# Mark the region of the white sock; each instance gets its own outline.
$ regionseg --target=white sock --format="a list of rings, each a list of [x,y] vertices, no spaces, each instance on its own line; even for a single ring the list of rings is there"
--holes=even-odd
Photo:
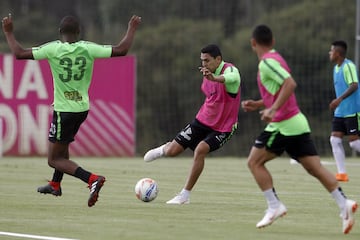
[[[182,189],[180,193],[180,194],[186,198],[189,198],[190,196],[191,191],[184,189]]]
[[[355,150],[355,151],[360,152],[360,139],[357,140],[353,141],[352,141],[349,143],[350,147]]]
[[[146,162],[150,162],[156,159],[163,157],[165,154],[164,148],[166,144],[164,144],[160,146],[150,150],[144,155],[144,161]]]
[[[335,190],[331,192],[332,197],[334,198],[339,207],[342,212],[345,207],[346,203],[346,198],[341,188],[336,188]]]
[[[268,207],[274,209],[278,208],[280,204],[280,202],[276,194],[274,189],[272,187],[271,189],[265,190],[263,193],[267,201]]]
[[[346,173],[345,162],[345,153],[342,142],[342,139],[338,137],[332,136],[330,137],[330,141],[332,148],[333,155],[337,165],[338,173]]]
[[[165,153],[164,148],[166,144],[164,144],[160,146],[156,149],[160,152],[160,155],[161,157],[165,155]]]
[[[154,156],[155,154],[156,158],[159,158],[165,156],[165,153],[164,148],[166,144],[164,144],[162,145],[151,150],[151,151],[155,153]]]

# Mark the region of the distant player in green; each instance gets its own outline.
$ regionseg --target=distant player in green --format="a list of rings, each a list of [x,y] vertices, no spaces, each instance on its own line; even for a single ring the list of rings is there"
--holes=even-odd
[[[296,82],[291,75],[291,71],[285,60],[278,52],[273,49],[274,44],[274,40],[271,29],[265,25],[259,25],[253,31],[251,42],[251,47],[258,57],[259,61],[258,69],[257,82],[261,97],[261,100],[246,100],[242,102],[242,106],[245,111],[253,111],[261,109],[261,119],[268,123],[263,132],[257,137],[248,157],[248,165],[251,172],[259,187],[263,192],[264,196],[267,201],[268,207],[264,216],[256,225],[257,228],[262,228],[271,224],[278,218],[286,214],[287,210],[285,206],[279,199],[275,190],[272,177],[269,171],[265,166],[267,162],[286,152],[301,164],[307,172],[319,180],[319,181],[334,198],[340,209],[343,222],[343,234],[349,233],[355,221],[353,216],[358,206],[356,202],[345,197],[335,178],[321,163],[314,144],[310,135],[310,128],[307,119],[298,106],[295,95]]]
[[[38,188],[38,192],[58,196],[62,195],[60,184],[65,173],[78,178],[87,183],[90,189],[90,195],[88,201],[89,208],[94,205],[98,198],[99,192],[105,181],[105,177],[87,171],[79,166],[73,161],[69,159],[69,144],[72,142],[81,125],[85,120],[88,114],[89,108],[89,100],[88,91],[92,78],[93,65],[96,58],[107,58],[126,55],[132,44],[137,27],[141,22],[141,18],[135,15],[131,17],[126,34],[120,42],[116,46],[106,45],[99,45],[91,42],[79,40],[80,29],[80,25],[77,19],[72,16],[66,16],[61,20],[59,28],[60,36],[61,40],[49,42],[39,47],[24,49],[18,42],[13,33],[13,24],[11,14],[7,17],[3,18],[2,23],[3,30],[9,46],[11,50],[17,59],[47,59],[50,65],[53,78],[54,90],[54,107],[53,118],[49,132],[49,139],[48,162],[49,166],[55,169],[53,175],[52,180],[46,185]]]
[[[333,80],[336,98],[331,101],[329,105],[330,109],[334,111],[334,116],[332,122],[332,130],[330,140],[333,154],[337,167],[336,180],[346,182],[349,180],[346,172],[345,163],[345,153],[342,140],[345,135],[348,138],[350,147],[355,151],[360,152],[359,126],[360,127],[359,122],[360,118],[359,114],[360,110],[360,90],[358,84],[358,76],[355,64],[350,60],[346,58],[347,46],[345,41],[340,40],[338,41],[334,41],[331,45],[329,53],[330,62],[336,63],[333,70]]]

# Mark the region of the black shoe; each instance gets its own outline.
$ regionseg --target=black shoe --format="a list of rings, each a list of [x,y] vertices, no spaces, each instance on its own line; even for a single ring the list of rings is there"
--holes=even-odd
[[[62,191],[60,186],[58,190],[53,189],[55,188],[49,184],[46,184],[48,185],[38,187],[37,191],[40,193],[47,194],[51,194],[55,196],[60,196],[62,195]]]
[[[101,176],[100,175],[97,179],[90,184],[89,185],[90,191],[90,195],[88,201],[88,206],[91,207],[96,203],[98,199],[99,193],[101,189],[104,184],[105,180],[105,177]]]

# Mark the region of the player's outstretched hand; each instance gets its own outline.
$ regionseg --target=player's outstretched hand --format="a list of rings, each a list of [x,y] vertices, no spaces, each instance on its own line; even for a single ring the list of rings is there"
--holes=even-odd
[[[10,15],[10,12],[8,16],[3,18],[2,21],[2,26],[3,30],[5,33],[8,32],[13,32],[13,26],[11,14]]]
[[[245,112],[249,112],[258,110],[259,109],[259,105],[258,107],[257,101],[251,100],[245,100],[241,102],[241,106]]]
[[[214,81],[215,78],[211,71],[205,67],[199,67],[199,71],[203,74],[204,77],[211,81]]]
[[[141,17],[137,16],[138,15],[133,15],[130,20],[128,24],[129,29],[130,28],[134,28],[136,29],[141,22]]]

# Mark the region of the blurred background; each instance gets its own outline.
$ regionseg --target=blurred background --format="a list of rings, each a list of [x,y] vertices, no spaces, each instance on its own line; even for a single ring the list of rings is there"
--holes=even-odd
[[[240,71],[242,82],[242,99],[259,98],[256,82],[257,65],[258,61],[251,49],[249,42],[252,29],[258,24],[264,23],[272,27],[276,40],[275,47],[287,60],[292,70],[292,74],[298,84],[296,92],[299,105],[308,118],[313,132],[313,137],[321,155],[332,156],[329,142],[332,114],[327,106],[334,97],[332,82],[332,72],[333,64],[329,62],[328,52],[332,41],[342,39],[348,43],[348,58],[355,60],[356,1],[320,0],[202,0],[180,1],[154,0],[150,1],[136,0],[1,0],[0,4],[0,13],[5,17],[9,12],[13,14],[16,36],[24,47],[32,47],[58,38],[58,23],[64,15],[76,15],[82,23],[82,39],[105,44],[117,44],[126,31],[129,18],[134,14],[142,16],[142,23],[129,54],[135,55],[137,60],[136,107],[136,155],[142,156],[148,149],[159,145],[171,139],[189,122],[193,119],[204,99],[200,89],[202,77],[198,70],[200,63],[200,49],[211,42],[220,45],[224,60],[234,63]],[[246,157],[254,140],[264,127],[257,113],[246,113],[239,111],[239,128],[231,141],[212,155]],[[0,44],[0,53],[10,53],[3,35]],[[348,144],[344,145],[350,155]]]

